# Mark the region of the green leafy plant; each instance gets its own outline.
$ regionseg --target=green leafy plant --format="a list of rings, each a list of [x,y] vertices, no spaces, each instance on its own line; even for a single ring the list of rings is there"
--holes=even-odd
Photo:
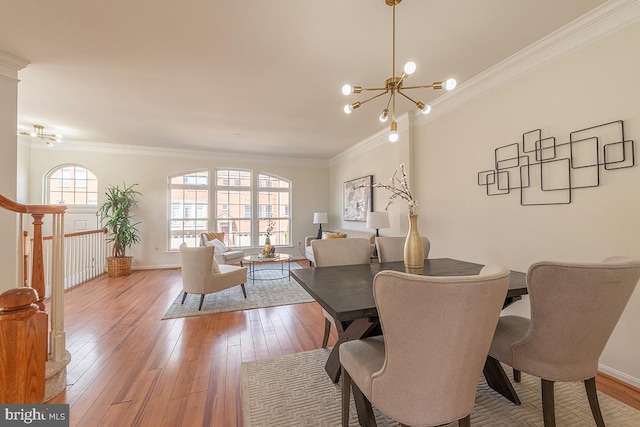
[[[106,219],[105,226],[111,233],[107,241],[113,243],[112,252],[112,256],[117,258],[126,256],[126,250],[135,244],[140,242],[138,226],[139,222],[135,223],[132,222],[133,213],[137,205],[137,198],[143,195],[133,188],[139,184],[128,185],[128,188],[124,182],[122,187],[110,185],[106,188],[105,193],[106,199],[99,209],[99,215],[102,222]]]

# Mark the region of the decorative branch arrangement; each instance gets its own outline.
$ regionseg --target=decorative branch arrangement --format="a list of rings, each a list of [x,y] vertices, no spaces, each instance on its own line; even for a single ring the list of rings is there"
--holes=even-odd
[[[390,192],[391,192],[385,210],[387,210],[394,200],[399,197],[403,199],[407,202],[409,214],[414,216],[417,205],[417,201],[414,199],[409,187],[407,174],[405,170],[405,164],[400,164],[400,177],[398,177],[398,170],[396,170],[390,180],[390,184],[375,183],[371,186],[377,188],[382,188]]]
[[[275,221],[271,220],[273,219],[268,219],[266,231],[266,237],[270,237],[275,227]]]

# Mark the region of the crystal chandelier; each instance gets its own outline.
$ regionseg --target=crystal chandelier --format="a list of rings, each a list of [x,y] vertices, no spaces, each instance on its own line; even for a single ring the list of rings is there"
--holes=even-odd
[[[403,90],[427,88],[452,90],[456,87],[457,83],[455,79],[451,78],[445,81],[440,81],[427,85],[405,86],[403,84],[406,78],[415,72],[416,68],[416,64],[411,61],[405,64],[401,77],[396,77],[395,58],[395,6],[403,0],[385,0],[385,3],[393,9],[392,73],[392,77],[386,80],[384,87],[372,88],[365,88],[361,86],[353,86],[349,84],[345,84],[342,88],[342,94],[347,95],[364,91],[378,91],[379,93],[363,101],[358,101],[351,104],[347,104],[344,108],[345,113],[349,114],[354,110],[358,108],[365,103],[389,93],[387,104],[379,118],[380,122],[386,122],[391,114],[391,121],[389,137],[389,141],[394,142],[398,140],[397,124],[396,119],[396,94],[401,95],[413,103],[423,114],[427,114],[431,111],[431,107],[420,101],[416,101],[403,92]]]
[[[44,132],[44,126],[38,125],[34,125],[34,129],[32,132],[18,131],[18,135],[27,135],[38,138],[45,142],[49,146],[53,146],[53,143],[58,143],[62,141],[62,135],[58,134],[48,134]]]

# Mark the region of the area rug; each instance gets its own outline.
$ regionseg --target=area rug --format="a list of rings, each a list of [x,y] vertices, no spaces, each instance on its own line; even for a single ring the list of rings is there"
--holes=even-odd
[[[242,396],[244,427],[274,427],[329,426],[341,426],[340,385],[332,383],[324,370],[324,366],[329,350],[322,349],[242,364]],[[532,376],[522,373],[522,382],[513,384],[523,404],[516,406],[487,386],[482,378],[479,384],[474,411],[471,416],[471,423],[474,427],[519,426],[539,427],[543,425],[539,380]],[[556,420],[558,426],[593,427],[594,423],[582,383],[556,383]],[[606,395],[598,393],[605,423],[609,426],[622,427],[640,426],[640,412]],[[394,427],[400,425],[374,409],[378,427]],[[352,399],[350,426],[359,426]],[[457,427],[457,422],[447,424],[447,427]]]
[[[261,278],[255,280],[249,279],[245,285],[247,296],[245,300],[240,285],[222,291],[206,295],[203,303],[202,310],[198,310],[200,299],[199,295],[188,294],[184,304],[181,304],[183,292],[181,291],[162,318],[166,319],[195,316],[214,313],[243,310],[292,304],[315,301],[293,278],[280,278],[283,274],[280,269],[273,266],[256,267],[257,273],[256,277]],[[296,263],[291,263],[291,270],[301,267]]]

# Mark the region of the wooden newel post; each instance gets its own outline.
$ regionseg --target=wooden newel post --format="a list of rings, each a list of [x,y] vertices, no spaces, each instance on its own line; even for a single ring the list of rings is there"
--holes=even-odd
[[[47,357],[47,314],[39,309],[37,303],[39,299],[38,293],[34,289],[27,287],[19,287],[0,293],[0,401],[4,404],[39,404],[43,402],[45,383],[45,365]]]
[[[44,266],[42,228],[42,219],[45,214],[32,213],[33,223],[34,228],[33,233],[32,274],[31,287],[35,289],[39,296],[37,304],[40,310],[44,311],[45,307],[43,302],[45,293]]]

